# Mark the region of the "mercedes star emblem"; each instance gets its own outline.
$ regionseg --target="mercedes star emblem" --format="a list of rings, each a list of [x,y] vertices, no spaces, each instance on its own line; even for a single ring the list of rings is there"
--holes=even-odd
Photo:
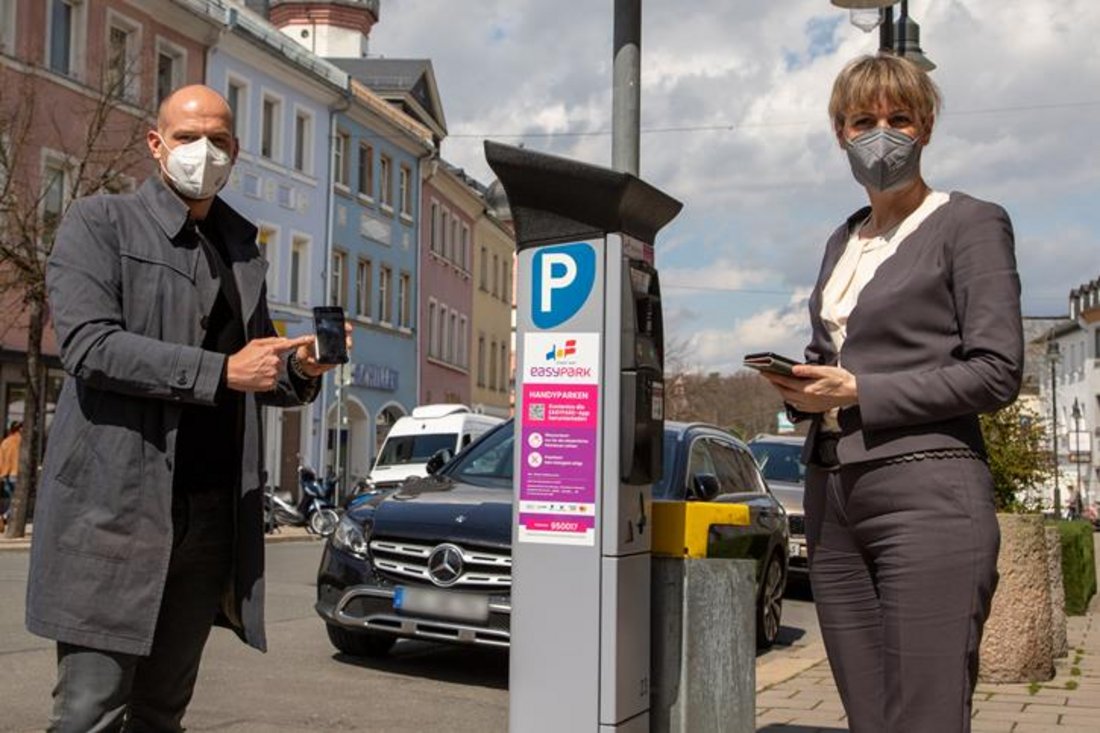
[[[442,587],[448,587],[454,585],[462,576],[464,565],[461,549],[451,544],[443,544],[435,547],[428,559],[428,572],[430,580],[436,585]]]

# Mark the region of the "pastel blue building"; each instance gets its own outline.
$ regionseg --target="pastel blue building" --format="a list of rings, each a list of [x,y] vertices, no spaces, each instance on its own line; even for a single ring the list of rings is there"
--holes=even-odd
[[[330,137],[332,133],[333,109],[347,107],[350,101],[348,76],[344,72],[301,48],[261,17],[243,8],[231,7],[226,14],[226,31],[207,53],[207,84],[225,96],[233,110],[241,152],[232,176],[221,196],[259,227],[258,243],[268,263],[267,298],[278,330],[292,336],[313,332],[311,307],[324,304],[328,297],[327,266],[332,234]],[[324,427],[325,406],[319,402],[298,410],[269,410],[265,418],[265,457],[271,483],[287,491],[297,491],[296,467],[301,463],[322,468],[329,436]]]
[[[325,395],[331,425],[343,424],[339,464],[348,478],[366,476],[385,437],[393,423],[416,405],[418,392],[417,309],[421,162],[434,152],[431,133],[353,79],[351,107],[336,114],[333,157],[333,239],[329,303],[343,306],[355,326],[354,347],[342,392]],[[328,456],[330,466],[336,456]]]

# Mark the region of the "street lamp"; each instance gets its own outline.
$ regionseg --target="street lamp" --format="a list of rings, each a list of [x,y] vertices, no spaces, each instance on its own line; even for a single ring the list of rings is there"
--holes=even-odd
[[[832,4],[838,7],[849,9],[851,23],[865,32],[869,32],[877,26],[880,30],[880,52],[889,52],[912,61],[927,72],[937,67],[923,52],[920,46],[920,34],[919,25],[908,16],[908,0],[900,0],[900,15],[895,25],[894,18],[894,5],[898,4],[898,0],[831,0]]]
[[[1052,447],[1054,466],[1054,486],[1053,497],[1055,518],[1061,518],[1061,506],[1059,484],[1058,439],[1056,376],[1056,368],[1061,359],[1060,347],[1056,341],[1050,339],[1048,343],[1046,356],[1050,366],[1052,409]]]
[[[1077,397],[1075,397],[1071,414],[1074,421],[1074,441],[1072,446],[1073,458],[1076,469],[1076,493],[1073,506],[1074,512],[1081,502],[1083,495],[1083,488],[1081,474],[1081,447],[1080,420],[1082,416],[1081,408]]]

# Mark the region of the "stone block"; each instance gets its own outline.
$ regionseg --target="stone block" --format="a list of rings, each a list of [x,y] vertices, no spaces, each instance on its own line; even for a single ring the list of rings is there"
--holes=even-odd
[[[686,559],[654,557],[652,563],[651,687],[650,721],[652,733],[750,733],[755,730],[755,570],[753,561],[722,559]]]
[[[986,624],[980,651],[980,678],[990,683],[1048,681],[1054,676],[1051,595],[1046,535],[1043,519],[1040,515],[998,514],[1001,533],[1001,545],[998,560],[999,583],[992,601],[991,614]]]

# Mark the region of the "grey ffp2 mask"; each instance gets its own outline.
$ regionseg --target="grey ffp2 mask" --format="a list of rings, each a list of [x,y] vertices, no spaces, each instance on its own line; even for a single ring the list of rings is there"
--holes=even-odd
[[[875,128],[846,142],[846,149],[853,175],[858,182],[868,188],[878,191],[890,190],[910,181],[919,173],[921,146],[917,140],[899,131],[888,128]]]

